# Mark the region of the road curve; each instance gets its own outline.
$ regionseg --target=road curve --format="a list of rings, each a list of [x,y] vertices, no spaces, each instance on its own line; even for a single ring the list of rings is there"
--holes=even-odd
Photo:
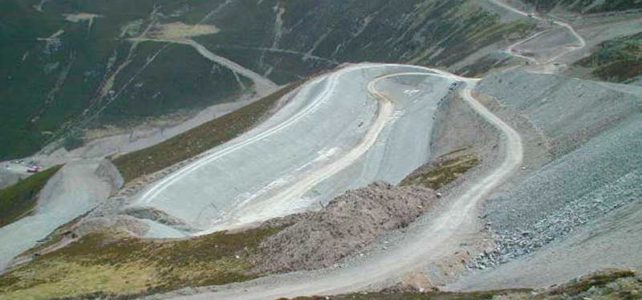
[[[362,290],[373,284],[397,278],[410,271],[450,255],[458,249],[460,240],[463,235],[473,234],[477,231],[476,208],[491,192],[509,179],[522,163],[523,149],[521,137],[516,131],[487,109],[472,96],[472,90],[478,80],[460,77],[443,71],[421,67],[415,67],[419,72],[408,72],[389,75],[387,78],[398,76],[437,76],[465,82],[466,86],[459,92],[463,99],[484,119],[501,133],[504,156],[502,163],[482,177],[465,185],[463,192],[454,195],[447,201],[448,205],[443,212],[423,225],[420,231],[406,242],[380,255],[375,255],[363,263],[344,269],[336,269],[318,274],[305,272],[294,275],[280,275],[273,278],[261,279],[252,282],[226,287],[217,287],[218,291],[209,291],[199,294],[191,295],[169,294],[161,297],[188,299],[273,299],[281,297],[292,297],[310,295],[324,295],[346,293]],[[387,97],[376,90],[376,84],[371,84],[374,97]]]
[[[509,5],[500,0],[488,0],[492,3],[503,8],[519,15],[532,18],[539,21],[549,21],[556,25],[557,25],[566,29],[577,39],[578,45],[567,47],[557,55],[544,62],[544,64],[550,63],[566,55],[571,52],[585,48],[587,44],[585,40],[570,24],[554,19],[547,20],[535,14],[530,14]],[[539,64],[541,63],[534,58],[522,55],[513,50],[514,48],[534,39],[546,32],[547,30],[539,32],[510,46],[504,51],[516,57],[524,59],[532,63]]]
[[[370,97],[365,89],[370,81],[382,75],[417,70],[412,66],[375,64],[359,64],[344,67],[336,72],[324,75],[304,85],[294,94],[288,105],[248,133],[207,153],[200,159],[161,180],[137,197],[131,206],[161,210],[193,227],[197,235],[214,231],[228,229],[298,212],[317,204],[327,201],[346,190],[363,186],[378,180],[396,183],[413,170],[426,163],[429,158],[429,140],[417,142],[411,137],[403,137],[404,131],[423,136],[429,136],[433,121],[432,117],[440,99],[448,93],[448,79],[430,80],[423,87],[432,86],[417,95],[430,95],[423,101],[410,101],[414,96],[400,95],[396,104]],[[183,201],[185,193],[189,193],[190,201]]]
[[[272,196],[268,199],[247,207],[247,208],[240,212],[245,215],[256,215],[263,211],[267,211],[271,207],[283,207],[292,199],[301,198],[307,192],[325,180],[335,175],[350,166],[363,156],[376,142],[380,134],[393,116],[394,110],[393,102],[377,91],[374,87],[380,80],[386,79],[393,76],[382,76],[370,82],[368,86],[368,91],[379,101],[379,105],[376,117],[374,121],[359,144],[338,159],[309,174],[305,177],[299,180],[293,185]],[[249,223],[259,221],[265,221],[270,218],[268,214],[264,219],[243,220],[243,216],[236,216],[238,223],[236,226],[243,226]],[[215,227],[206,231],[198,233],[198,235],[209,234],[217,231],[234,228],[234,225],[227,224],[224,228]]]

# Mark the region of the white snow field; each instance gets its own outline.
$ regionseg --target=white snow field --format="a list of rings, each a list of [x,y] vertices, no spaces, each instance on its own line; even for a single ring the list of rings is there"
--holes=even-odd
[[[200,234],[237,227],[319,207],[341,193],[380,180],[396,184],[416,168],[428,162],[430,155],[429,147],[434,115],[439,103],[448,93],[453,78],[420,75],[374,80],[388,74],[427,71],[413,66],[370,64],[349,65],[336,72],[319,77],[300,88],[288,104],[269,119],[250,132],[224,145],[213,149],[202,158],[163,179],[138,195],[132,206],[159,210],[182,221]],[[385,97],[372,95],[368,85],[372,82]],[[160,233],[172,231],[159,229],[167,226],[158,224],[153,236],[158,238]]]

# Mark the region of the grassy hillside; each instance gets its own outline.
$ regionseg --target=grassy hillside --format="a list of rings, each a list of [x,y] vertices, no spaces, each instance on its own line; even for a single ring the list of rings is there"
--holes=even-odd
[[[126,125],[180,110],[195,110],[211,104],[232,100],[239,92],[252,88],[249,80],[205,59],[189,46],[159,42],[134,42],[130,40],[165,25],[180,22],[191,25],[206,24],[216,26],[219,32],[191,37],[208,49],[280,84],[285,84],[344,62],[376,61],[409,63],[447,67],[490,43],[524,36],[534,25],[525,21],[503,24],[499,17],[484,10],[473,0],[397,0],[297,1],[267,0],[211,1],[155,0],[105,0],[85,1],[79,0],[45,1],[39,6],[40,0],[8,0],[0,2],[0,96],[3,100],[0,111],[0,143],[7,146],[0,148],[0,160],[27,155],[36,151],[46,143],[80,132],[84,128],[109,124]]]
[[[533,24],[523,22],[501,23],[499,17],[484,10],[474,1],[460,0],[445,1],[431,0],[424,1],[412,0],[387,1],[383,0],[317,1],[266,1],[260,5],[283,8],[281,35],[274,35],[273,15],[266,23],[268,27],[252,24],[240,24],[231,17],[252,9],[253,2],[238,1],[224,8],[221,13],[223,22],[217,24],[223,30],[215,36],[199,37],[198,40],[210,47],[219,47],[222,54],[237,61],[245,61],[253,70],[268,71],[272,68],[277,81],[290,78],[291,70],[304,72],[321,67],[328,63],[305,56],[308,54],[339,62],[354,61],[402,62],[438,66],[448,66],[482,47],[501,40],[520,36],[532,28]],[[260,48],[271,47],[290,50],[300,54],[299,60],[303,59],[303,66],[294,54],[288,59]],[[252,15],[253,19],[268,18],[264,14]],[[244,36],[237,36],[240,30],[244,31]],[[244,46],[240,50],[230,46]]]
[[[346,299],[363,300],[462,300],[496,299],[515,300],[529,299],[533,300],[556,299],[639,299],[639,291],[642,286],[642,277],[634,272],[623,270],[609,270],[593,274],[574,280],[562,285],[540,290],[521,289],[471,292],[448,292],[432,291],[424,292],[391,290],[387,291],[370,293],[359,293],[328,297],[304,297],[294,298],[294,300],[342,300]]]
[[[142,0],[138,1],[112,0],[83,1],[77,0],[45,1],[40,12],[34,7],[40,0],[8,0],[0,2],[0,97],[3,101],[0,108],[0,143],[7,146],[0,148],[0,160],[27,155],[39,149],[46,143],[61,137],[72,128],[97,125],[104,121],[114,122],[156,116],[182,109],[192,109],[227,100],[241,90],[234,76],[228,69],[213,69],[213,64],[187,48],[149,43],[134,47],[126,38],[138,34],[153,22],[158,22],[161,14],[169,14],[185,5],[184,1],[162,1]],[[66,20],[68,14],[74,15],[80,13],[98,15],[91,20]],[[153,14],[155,4],[162,8]],[[207,6],[216,5],[218,1],[210,1]],[[155,56],[156,63],[146,64]],[[161,22],[170,22],[169,17]]]
[[[7,225],[19,219],[32,211],[36,204],[40,190],[44,187],[47,182],[60,168],[60,166],[53,167],[22,180],[15,184],[0,191],[0,227]]]
[[[624,83],[637,77],[642,75],[642,32],[634,35],[608,41],[597,46],[592,55],[575,64],[585,67],[593,68],[593,75],[603,80]]]
[[[292,84],[264,98],[231,113],[206,123],[152,147],[123,155],[113,160],[126,182],[130,181],[138,177],[156,172],[177,163],[195,156],[230,140],[245,132],[256,124],[276,103],[281,97],[296,88],[299,84]]]
[[[143,295],[173,290],[185,287],[195,287],[209,285],[217,285],[248,280],[256,276],[248,273],[252,266],[248,258],[264,238],[281,230],[277,229],[256,229],[234,234],[218,233],[191,239],[171,241],[153,241],[102,234],[91,234],[65,248],[39,257],[35,260],[0,276],[0,299],[48,299],[70,297],[80,297],[77,299],[90,299],[101,298],[116,299],[120,297],[132,299],[134,295]]]
[[[606,1],[584,0],[528,0],[524,1],[535,5],[538,10],[547,11],[552,9],[557,6],[576,11],[586,13],[613,11],[632,9],[642,9],[642,2],[635,0],[610,0]]]

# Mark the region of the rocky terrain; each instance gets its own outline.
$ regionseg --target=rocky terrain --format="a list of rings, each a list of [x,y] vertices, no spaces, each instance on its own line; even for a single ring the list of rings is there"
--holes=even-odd
[[[259,248],[259,254],[255,259],[257,263],[256,271],[270,273],[317,269],[331,267],[342,259],[366,249],[373,241],[385,233],[405,227],[430,208],[436,198],[435,191],[419,187],[396,187],[383,183],[376,183],[368,187],[348,192],[336,198],[320,211],[304,215],[296,223],[262,242]]]
[[[531,252],[567,235],[582,226],[616,209],[638,201],[641,195],[639,170],[642,159],[636,149],[642,147],[640,136],[640,110],[642,103],[638,95],[619,90],[615,84],[605,91],[605,85],[574,79],[561,79],[554,76],[510,72],[486,79],[479,86],[480,92],[493,96],[503,105],[510,106],[531,121],[546,142],[542,145],[550,155],[544,167],[530,174],[516,187],[509,192],[490,199],[487,204],[485,218],[499,233],[498,249],[482,258],[477,267],[483,267],[492,262],[500,263]]]
[[[0,158],[18,157],[49,145],[28,161],[45,165],[66,164],[43,185],[24,184],[30,204],[0,199],[18,220],[0,228],[0,299],[101,298],[261,299],[321,295],[370,299],[422,298],[595,299],[638,298],[640,278],[632,271],[613,271],[580,277],[607,268],[642,270],[642,187],[642,97],[639,41],[642,21],[639,1],[463,1],[326,1],[308,2],[223,0],[188,3],[167,0],[136,2],[129,15],[116,15],[126,2],[9,1],[0,5],[0,40],[16,41],[21,35],[32,41],[10,49],[1,46],[0,97],[35,104],[7,112],[7,128],[0,128],[0,143],[9,141]],[[4,162],[0,178],[8,185],[27,175],[28,162]],[[7,10],[33,21],[29,26]],[[17,136],[28,137],[12,145]]]
[[[511,289],[469,292],[418,291],[405,288],[392,288],[379,292],[370,292],[333,296],[300,297],[295,299],[299,300],[346,299],[410,299],[417,300],[440,299],[444,300],[453,299],[529,299],[537,300],[546,299],[636,299],[640,296],[639,292],[642,282],[640,275],[631,271],[614,269],[598,272],[575,279],[560,285],[541,289]]]

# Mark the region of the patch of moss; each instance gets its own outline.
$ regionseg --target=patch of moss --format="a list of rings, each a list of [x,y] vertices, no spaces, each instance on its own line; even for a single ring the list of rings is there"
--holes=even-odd
[[[0,227],[5,226],[13,222],[30,213],[36,205],[39,193],[48,181],[62,166],[56,166],[33,175],[7,188],[0,190]]]
[[[476,156],[468,154],[470,155],[463,155],[453,158],[447,158],[449,155],[440,158],[435,162],[422,169],[421,169],[407,177],[402,181],[401,186],[407,186],[411,185],[427,187],[436,190],[441,188],[454,181],[469,170],[479,164],[479,160]]]
[[[1,276],[0,281],[0,293],[3,299],[23,299],[27,296],[32,299],[48,299],[58,297],[88,297],[88,295],[110,295],[110,297],[126,297],[168,291],[186,287],[217,285],[248,280],[257,277],[247,273],[253,266],[248,258],[263,239],[280,231],[281,228],[256,229],[230,234],[222,232],[190,239],[162,241],[143,240],[131,237],[119,237],[104,233],[96,233],[88,235],[67,247],[41,256],[29,263]]]
[[[300,83],[295,83],[238,110],[206,123],[174,137],[166,141],[151,147],[117,157],[113,161],[126,181],[129,182],[136,178],[153,173],[202,153],[226,142],[242,134],[254,126],[277,102],[283,96],[298,87]]]

